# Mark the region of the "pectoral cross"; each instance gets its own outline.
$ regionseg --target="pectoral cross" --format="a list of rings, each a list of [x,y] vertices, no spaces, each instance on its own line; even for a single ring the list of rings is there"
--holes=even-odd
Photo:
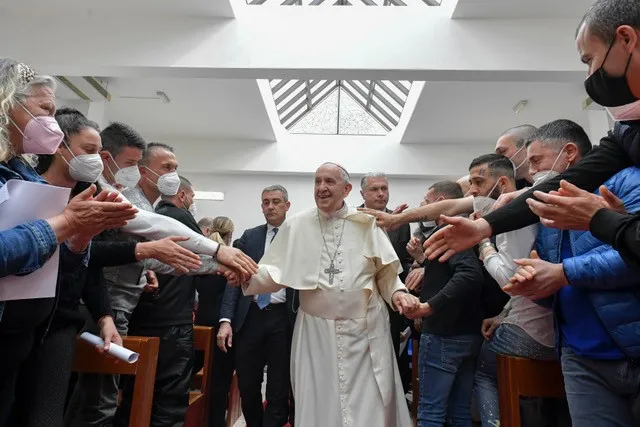
[[[325,273],[329,275],[329,285],[333,285],[334,278],[335,274],[339,274],[342,271],[336,268],[335,267],[334,262],[332,261],[329,268],[325,269],[324,272]]]

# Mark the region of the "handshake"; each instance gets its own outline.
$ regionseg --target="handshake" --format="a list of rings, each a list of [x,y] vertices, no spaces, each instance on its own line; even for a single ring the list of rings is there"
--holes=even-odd
[[[428,310],[428,304],[424,303],[420,303],[419,299],[415,296],[407,292],[400,290],[402,291],[396,291],[392,296],[392,301],[394,306],[398,311],[401,314],[408,318],[413,319],[425,316],[425,305]]]

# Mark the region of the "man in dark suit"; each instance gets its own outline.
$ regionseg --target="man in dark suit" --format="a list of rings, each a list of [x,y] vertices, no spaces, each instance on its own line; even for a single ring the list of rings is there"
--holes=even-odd
[[[290,379],[289,369],[290,363],[290,349],[294,322],[297,309],[297,297],[292,289],[286,288],[274,293],[255,296],[244,296],[239,288],[226,286],[220,317],[220,327],[217,338],[218,346],[225,351],[235,333],[236,361],[236,368],[243,413],[248,427],[281,427],[289,421]],[[290,206],[287,190],[278,184],[264,189],[262,193],[262,210],[267,223],[245,231],[235,245],[258,263],[284,221]],[[267,407],[263,409],[262,395],[261,391],[265,365],[268,366],[266,392]]]

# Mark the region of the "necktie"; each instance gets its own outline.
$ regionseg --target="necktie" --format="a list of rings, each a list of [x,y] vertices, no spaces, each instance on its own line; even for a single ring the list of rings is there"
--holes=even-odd
[[[270,293],[267,293],[263,294],[259,294],[256,301],[258,306],[261,310],[268,306],[270,303]],[[274,228],[273,231],[273,236],[271,237],[270,244],[278,233],[278,228]]]

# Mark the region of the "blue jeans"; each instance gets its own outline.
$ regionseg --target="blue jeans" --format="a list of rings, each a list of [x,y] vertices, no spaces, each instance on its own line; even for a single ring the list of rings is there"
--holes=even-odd
[[[561,359],[567,397],[573,426],[605,427],[634,427],[640,425],[640,365],[635,364],[628,360],[598,360],[585,358],[577,355],[569,347],[563,347]]]
[[[501,354],[540,360],[556,360],[555,348],[551,347],[546,347],[536,341],[523,330],[514,324],[502,324],[496,330],[491,340],[483,343],[478,359],[474,382],[474,386],[482,427],[493,427],[499,425],[499,408],[497,384],[497,373],[496,358],[497,354]],[[522,418],[526,419],[533,418],[536,414],[539,420],[541,408],[532,408],[541,402],[526,400],[521,406]]]
[[[481,339],[480,335],[461,335],[445,337],[430,334],[423,332],[421,336],[419,354],[419,374],[420,394],[418,410],[418,427],[442,427],[446,422],[449,427],[472,427],[470,408],[473,386],[473,377],[477,355],[480,345]]]

